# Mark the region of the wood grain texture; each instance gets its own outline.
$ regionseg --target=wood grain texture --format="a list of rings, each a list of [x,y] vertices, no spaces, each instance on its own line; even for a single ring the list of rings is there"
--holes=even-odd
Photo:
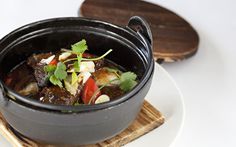
[[[134,122],[125,130],[116,136],[103,142],[97,144],[91,145],[85,145],[82,147],[118,147],[126,144],[158,127],[164,123],[164,118],[160,112],[156,109],[149,103],[145,100],[142,108],[139,114]],[[55,147],[52,145],[48,145],[39,143],[22,136],[17,132],[14,131],[6,122],[1,114],[0,115],[0,131],[3,136],[14,146],[19,147]]]
[[[160,6],[152,4],[147,2],[136,0],[86,0],[82,5],[79,12],[81,16],[103,20],[117,24],[123,26],[127,25],[128,21],[130,17],[136,15],[144,17],[148,22],[150,24],[153,35],[154,45],[154,55],[156,59],[160,61],[162,60],[166,62],[172,62],[185,59],[195,54],[198,48],[199,38],[197,33],[189,23],[182,18],[176,14]]]

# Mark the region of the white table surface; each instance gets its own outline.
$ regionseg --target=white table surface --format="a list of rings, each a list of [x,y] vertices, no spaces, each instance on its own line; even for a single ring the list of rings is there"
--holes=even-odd
[[[232,0],[151,0],[152,2],[157,3],[170,9],[182,16],[194,26],[200,35],[200,43],[199,50],[195,56],[185,61],[169,64],[163,64],[163,67],[173,76],[183,93],[186,107],[186,117],[183,131],[176,141],[175,147],[219,147],[223,146],[232,147],[236,146],[236,85],[236,68],[234,64],[236,63],[236,6],[236,1]],[[6,0],[0,2],[0,38],[16,28],[30,22],[53,17],[70,16],[77,16],[77,12],[82,0],[42,0],[38,1],[26,0]],[[3,140],[0,137],[0,142]]]

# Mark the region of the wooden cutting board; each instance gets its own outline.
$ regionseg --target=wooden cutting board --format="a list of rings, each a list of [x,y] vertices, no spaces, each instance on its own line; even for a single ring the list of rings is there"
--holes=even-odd
[[[92,145],[87,145],[82,147],[117,147],[122,146],[134,140],[143,135],[160,126],[164,123],[164,118],[160,112],[156,109],[149,103],[145,100],[142,108],[139,114],[134,122],[125,130],[123,132],[112,138],[100,143]],[[36,142],[25,137],[20,134],[12,129],[6,122],[0,112],[0,132],[13,146],[20,147],[53,147],[53,145],[43,144]]]
[[[154,45],[154,53],[155,59],[159,61],[172,62],[182,60],[192,56],[197,52],[199,42],[199,38],[197,33],[189,23],[182,18],[176,14],[160,6],[152,4],[147,2],[136,0],[85,0],[80,9],[79,15],[86,17],[94,18],[114,23],[122,26],[126,26],[130,17],[136,15],[144,17],[150,25],[153,35]]]

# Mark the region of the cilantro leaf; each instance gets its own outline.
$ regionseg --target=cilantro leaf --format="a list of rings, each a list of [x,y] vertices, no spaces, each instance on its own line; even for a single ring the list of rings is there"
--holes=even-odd
[[[56,78],[59,78],[57,79],[62,80],[66,78],[67,76],[67,72],[62,70],[55,70],[54,74]]]
[[[47,72],[52,72],[56,70],[56,66],[54,65],[48,65],[44,66],[44,71]]]
[[[60,62],[57,64],[57,68],[60,68],[62,70],[66,70],[66,65],[64,63]]]
[[[122,90],[126,92],[132,90],[137,84],[138,83],[134,80],[129,79],[127,80],[126,80],[120,83],[120,87]]]
[[[138,77],[137,76],[135,73],[131,72],[124,72],[126,73],[122,73],[120,78],[121,82],[128,80],[134,80]]]
[[[56,69],[54,73],[55,77],[60,80],[62,80],[66,78],[67,77],[66,66],[64,63],[60,62],[57,64],[57,65]]]
[[[50,82],[55,85],[58,85],[59,87],[63,87],[61,80],[66,78],[67,75],[66,68],[65,64],[61,62],[59,62],[56,67],[56,65],[48,65],[44,66],[44,71],[48,73],[48,77]]]
[[[120,86],[119,86],[122,90],[126,92],[132,90],[132,88],[133,88],[137,85],[137,81],[135,81],[137,77],[137,75],[135,73],[131,72],[124,72],[126,73],[122,73],[120,77]]]
[[[72,51],[78,54],[82,54],[86,49],[87,51],[88,46],[86,44],[86,40],[84,39],[80,41],[72,45],[71,44]]]
[[[49,79],[52,84],[57,85],[62,88],[63,86],[61,81],[54,75],[52,75],[52,77],[51,75]]]

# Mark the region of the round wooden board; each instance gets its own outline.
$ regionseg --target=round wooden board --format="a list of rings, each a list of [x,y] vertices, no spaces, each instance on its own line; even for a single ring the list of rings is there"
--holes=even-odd
[[[157,61],[173,62],[185,59],[195,54],[198,48],[199,38],[197,33],[189,23],[182,18],[176,14],[162,7],[147,2],[135,0],[85,0],[82,5],[80,9],[79,15],[86,17],[98,19],[114,23],[115,24],[123,26],[126,26],[130,17],[136,15],[144,17],[150,25],[153,35],[154,56]]]

